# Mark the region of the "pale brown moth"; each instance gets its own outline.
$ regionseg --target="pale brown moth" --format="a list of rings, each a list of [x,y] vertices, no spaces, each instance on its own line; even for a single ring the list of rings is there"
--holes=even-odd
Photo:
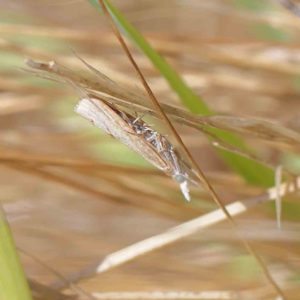
[[[197,185],[195,181],[188,176],[185,165],[175,151],[171,143],[163,136],[159,133],[155,131],[147,124],[139,118],[121,110],[114,105],[100,98],[96,99],[87,96],[82,98],[76,106],[75,111],[91,122],[94,125],[121,142],[137,153],[153,165],[173,178],[173,180],[179,183],[182,193],[189,202],[190,198],[188,187],[187,185],[189,181]]]
[[[192,169],[184,163],[176,152],[172,144],[166,138],[166,137],[155,131],[141,119],[122,110],[100,97],[91,97],[82,89],[73,82],[69,80],[66,81],[79,93],[81,99],[75,108],[76,112],[88,120],[94,125],[121,142],[141,156],[153,165],[167,174],[175,181],[179,183],[182,192],[186,200],[190,201],[188,182],[198,185],[187,173],[187,169]],[[77,55],[75,51],[71,48],[74,54],[95,74],[103,81],[114,82],[90,65]]]

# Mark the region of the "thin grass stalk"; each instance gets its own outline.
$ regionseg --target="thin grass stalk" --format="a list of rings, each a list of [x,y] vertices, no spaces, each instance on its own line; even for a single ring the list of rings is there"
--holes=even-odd
[[[23,253],[25,255],[30,258],[34,261],[40,265],[49,272],[53,274],[60,279],[65,282],[66,286],[67,286],[75,293],[79,296],[87,298],[92,300],[95,299],[95,298],[80,287],[71,282],[68,281],[62,274],[51,267],[27,251],[23,249],[18,248],[19,252]]]

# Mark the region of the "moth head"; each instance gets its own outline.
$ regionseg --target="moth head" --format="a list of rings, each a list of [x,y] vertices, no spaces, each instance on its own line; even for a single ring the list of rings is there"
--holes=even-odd
[[[198,182],[197,182],[191,178],[185,173],[185,174],[180,173],[176,173],[172,175],[172,179],[177,182],[180,183],[185,183],[183,182],[187,181],[191,183],[196,186],[199,186]]]
[[[180,183],[184,183],[182,182],[186,181],[187,177],[184,175],[179,173],[175,173],[177,174],[172,175],[172,179],[177,182]]]
[[[188,183],[191,183],[196,186],[199,186],[199,183],[194,180],[188,176],[189,175],[185,173],[185,174],[180,173],[176,173],[172,175],[172,179],[180,184],[180,188],[186,200],[190,201],[190,196],[188,187]]]

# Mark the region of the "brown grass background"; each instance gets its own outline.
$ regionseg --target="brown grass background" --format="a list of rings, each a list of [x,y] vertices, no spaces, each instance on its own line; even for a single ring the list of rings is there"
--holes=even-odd
[[[18,71],[12,67],[24,67],[23,56],[38,60],[58,62],[80,74],[92,76],[71,52],[67,45],[72,46],[81,57],[122,86],[145,94],[135,73],[103,17],[87,1],[0,1],[0,65],[0,129],[0,199],[7,214],[17,246],[68,278],[98,262],[111,253],[217,208],[204,188],[192,188],[192,203],[184,202],[176,184],[124,147],[91,126],[72,111],[78,99],[76,94],[64,85],[36,78]],[[220,115],[249,117],[267,120],[299,132],[299,79],[300,69],[299,38],[300,20],[273,1],[264,1],[266,9],[244,9],[247,1],[143,0],[113,0],[114,4],[203,99],[211,109]],[[120,292],[175,292],[172,299],[182,297],[179,292],[232,291],[232,298],[222,298],[221,294],[216,299],[240,299],[256,299],[275,299],[275,293],[265,280],[256,264],[244,248],[228,222],[222,222],[178,242],[138,258],[107,272],[79,280],[76,284],[89,293]],[[300,293],[299,284],[299,195],[295,193],[283,199],[283,227],[278,231],[273,203],[259,205],[236,218],[241,229],[263,259],[274,279],[290,299],[298,299]],[[202,132],[175,123],[177,130],[224,203],[259,195],[264,189],[246,183],[223,163]],[[281,164],[296,175],[299,171],[299,145],[288,145],[267,139],[243,135],[244,139],[261,158],[274,166]],[[63,289],[64,296],[45,292],[45,287],[50,287],[53,292],[59,280],[56,275],[20,251],[22,262],[37,299],[64,299],[75,292]],[[165,81],[141,52],[131,46],[132,53],[159,101],[183,108],[180,102]],[[168,133],[162,122],[146,116],[145,120],[152,122],[161,133]],[[125,299],[129,295],[119,294],[116,298]],[[113,295],[97,294],[107,299]],[[36,287],[37,283],[42,284],[42,292]],[[69,160],[74,166],[65,166]],[[139,293],[129,297],[140,298]],[[206,299],[197,294],[196,299]]]

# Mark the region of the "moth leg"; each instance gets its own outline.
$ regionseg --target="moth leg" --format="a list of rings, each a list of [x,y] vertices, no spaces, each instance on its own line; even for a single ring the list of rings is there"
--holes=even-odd
[[[166,151],[167,149],[165,143],[163,141],[162,137],[159,133],[155,132],[153,132],[153,133],[150,137],[146,138],[147,141],[151,143],[153,141],[157,142],[156,143],[156,149],[158,153],[161,153]]]
[[[161,135],[161,134],[158,133],[157,138],[157,149],[159,153],[165,152],[167,150],[167,146],[165,140]]]
[[[157,142],[157,134],[155,131],[150,137],[146,137],[146,140],[151,143],[152,141],[156,140]],[[148,130],[144,130],[146,131],[142,132],[143,134]]]
[[[160,135],[162,134],[157,133],[157,141],[156,139],[157,145],[157,149],[159,153],[165,152],[166,153],[169,155],[170,153],[170,148],[172,148],[172,147],[167,141],[165,138],[165,136]]]
[[[145,135],[149,132],[147,131],[153,131],[152,129],[147,126],[150,126],[143,123],[142,124],[138,123],[132,123],[134,128],[135,132],[140,135],[145,139],[147,140],[151,137],[153,136],[148,137]],[[135,122],[138,120],[136,119],[134,122]]]
[[[137,133],[141,135],[145,134],[148,131],[153,131],[151,127],[152,125],[145,124],[142,120],[142,122],[138,122],[145,116],[145,114],[139,117],[138,117],[132,121],[130,125],[133,127],[136,132]]]
[[[145,116],[146,114],[141,115],[143,116],[138,116],[138,115],[134,110],[134,116],[137,118],[131,123],[134,124]]]

